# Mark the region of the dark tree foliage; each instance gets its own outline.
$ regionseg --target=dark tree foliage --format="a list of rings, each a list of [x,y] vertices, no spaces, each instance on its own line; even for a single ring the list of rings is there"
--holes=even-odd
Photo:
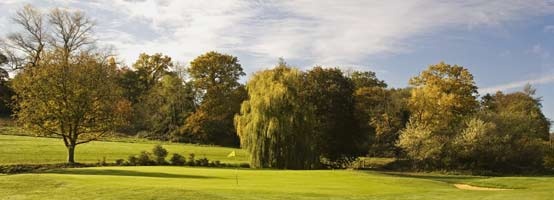
[[[335,68],[328,68],[316,67],[305,73],[303,88],[305,101],[313,104],[315,108],[314,113],[316,117],[316,126],[314,127],[317,136],[319,152],[331,165],[339,166],[343,166],[361,155],[365,154],[363,144],[363,139],[366,135],[360,129],[354,115],[355,110],[354,97],[353,99],[354,86],[351,80],[344,76],[342,70]]]
[[[5,69],[1,68],[1,66],[7,63],[8,62],[7,57],[0,53],[0,112],[0,116],[8,116],[12,114],[12,96],[15,95],[14,91],[10,86],[9,88],[9,83],[10,81],[8,72]]]
[[[372,87],[386,88],[388,86],[387,85],[383,80],[379,80],[376,76],[375,72],[369,71],[355,71],[349,75],[356,89],[367,87],[371,88]]]

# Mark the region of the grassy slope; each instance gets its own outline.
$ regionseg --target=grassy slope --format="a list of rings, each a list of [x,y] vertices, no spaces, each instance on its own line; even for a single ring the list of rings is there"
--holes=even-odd
[[[0,135],[0,164],[20,164],[43,163],[58,163],[65,162],[67,153],[62,140],[53,138],[41,138],[24,136]],[[112,162],[117,159],[125,159],[132,154],[139,154],[142,150],[150,151],[155,143],[101,142],[95,142],[79,145],[76,149],[76,161],[86,163],[97,162],[105,157],[107,161]],[[225,157],[234,149],[237,153],[237,162],[248,162],[248,156],[245,151],[238,149],[219,147],[172,143],[168,143],[163,145],[171,153],[178,153],[183,155],[188,158],[189,153],[195,153],[197,158],[206,157],[211,160],[218,160],[228,163],[234,163],[234,159]]]
[[[235,169],[218,169],[175,167],[104,167],[98,168],[64,169],[40,174],[0,175],[0,199],[78,199],[448,199],[452,200],[459,199],[552,199],[554,195],[554,178],[540,177],[535,178],[523,177],[514,177],[494,178],[430,175],[411,176],[382,174],[376,172],[316,170],[312,171],[262,170],[238,170],[239,186],[235,184]],[[506,191],[467,191],[454,188],[451,183],[443,181],[473,183],[483,182],[521,189]]]

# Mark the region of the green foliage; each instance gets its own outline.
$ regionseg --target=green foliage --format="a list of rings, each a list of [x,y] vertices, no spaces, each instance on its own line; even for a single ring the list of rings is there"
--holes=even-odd
[[[409,117],[409,110],[407,104],[410,93],[409,89],[387,89],[379,87],[362,87],[355,91],[354,96],[356,103],[356,117],[362,129],[369,139],[369,155],[374,156],[382,156],[393,157],[399,155],[400,149],[394,145],[398,139],[401,130],[405,127]]]
[[[412,114],[411,120],[415,123],[423,123],[431,126],[443,134],[453,134],[458,126],[457,123],[461,123],[465,117],[477,111],[479,105],[476,99],[477,93],[477,89],[472,75],[466,68],[456,65],[450,65],[442,62],[436,65],[432,65],[418,76],[410,79],[410,85],[413,86],[412,93],[409,103],[410,110]]]
[[[166,156],[167,158],[168,152],[162,145],[156,145],[152,150],[152,154],[154,157],[155,162],[159,165],[163,165],[167,164],[167,161],[165,160]]]
[[[137,78],[138,78],[140,86],[144,91],[148,91],[157,84],[157,83],[168,71],[173,65],[170,57],[157,53],[153,55],[149,55],[144,53],[140,53],[138,60],[133,64],[134,69],[136,69]]]
[[[503,172],[525,172],[541,170],[543,166],[548,166],[549,162],[547,142],[549,135],[550,121],[546,119],[541,111],[540,99],[533,97],[534,91],[531,87],[527,87],[523,92],[517,92],[506,94],[499,92],[493,95],[488,94],[483,98],[481,111],[473,118],[469,120],[462,134],[456,139],[455,146],[458,149],[460,168],[476,170],[485,170]]]
[[[179,141],[180,129],[186,118],[195,110],[195,98],[193,89],[190,84],[184,83],[182,82],[184,81],[175,75],[166,75],[161,78],[158,84],[153,87],[146,95],[143,102],[144,110],[146,110],[147,128],[151,135],[148,137],[154,139]]]
[[[239,141],[234,127],[233,120],[234,115],[239,112],[240,105],[246,97],[246,92],[243,86],[238,82],[239,78],[245,74],[236,57],[215,52],[209,52],[198,57],[192,61],[188,71],[193,85],[201,94],[201,103],[194,113],[186,119],[185,125],[182,131],[185,136],[189,138],[189,142],[198,142],[230,146],[238,146]]]
[[[350,74],[350,78],[352,81],[356,89],[365,88],[371,88],[376,87],[381,88],[385,88],[388,86],[387,85],[383,80],[379,80],[376,76],[375,72],[369,71],[354,71],[354,72]]]
[[[274,69],[257,72],[247,83],[247,87],[249,99],[243,102],[240,114],[235,117],[235,123],[241,142],[241,146],[249,151],[251,156],[251,167],[258,168],[305,169],[317,168],[319,164],[319,154],[316,150],[316,136],[313,128],[316,123],[313,106],[306,102],[303,95],[302,74],[299,70],[289,67],[282,63]]]
[[[441,166],[444,158],[443,156],[446,148],[445,138],[441,138],[433,133],[433,129],[425,124],[415,123],[411,121],[407,125],[407,127],[402,131],[399,139],[397,145],[403,149],[406,153],[409,158],[415,161],[422,168],[430,168],[432,169],[438,166]]]
[[[142,166],[156,165],[157,164],[154,157],[153,157],[152,153],[146,151],[142,151],[138,156],[137,159],[136,164]]]
[[[68,150],[68,162],[74,163],[73,153],[76,145],[89,142],[97,139],[112,131],[116,126],[125,122],[123,117],[129,109],[129,102],[122,98],[120,90],[115,81],[115,66],[110,65],[99,55],[88,54],[84,53],[69,60],[58,52],[51,52],[43,57],[38,67],[26,69],[17,75],[13,82],[14,89],[17,94],[17,119],[20,123],[42,135],[53,135],[61,137]]]
[[[170,164],[173,165],[177,166],[181,166],[185,165],[186,161],[185,157],[179,154],[175,153],[173,153],[170,159]]]
[[[354,115],[355,110],[355,105],[353,96],[354,86],[350,79],[344,76],[342,71],[337,68],[331,68],[325,69],[321,67],[316,67],[311,70],[306,72],[302,89],[305,94],[303,101],[313,103],[316,123],[314,129],[316,136],[318,151],[325,160],[331,165],[337,167],[343,167],[360,155],[366,154],[363,141],[366,137],[365,133],[361,131]]]

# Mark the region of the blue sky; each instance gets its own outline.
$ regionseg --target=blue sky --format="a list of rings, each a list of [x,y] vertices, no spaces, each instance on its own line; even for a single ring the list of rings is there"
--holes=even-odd
[[[410,77],[415,76],[429,65],[442,61],[467,67],[474,75],[481,94],[500,90],[509,92],[521,89],[527,82],[538,88],[538,96],[542,96],[545,115],[554,120],[554,0],[488,0],[444,1],[440,0],[388,1],[300,1],[186,0],[91,0],[87,1],[65,0],[2,0],[0,4],[0,37],[18,29],[11,25],[10,18],[17,9],[28,3],[46,11],[54,7],[60,7],[82,11],[95,20],[97,26],[95,31],[100,44],[114,47],[122,61],[131,64],[141,52],[152,53],[160,52],[171,56],[175,60],[186,64],[195,57],[207,51],[214,50],[238,56],[247,74],[275,65],[278,57],[284,57],[288,63],[306,69],[316,65],[374,71],[392,87],[405,87]]]

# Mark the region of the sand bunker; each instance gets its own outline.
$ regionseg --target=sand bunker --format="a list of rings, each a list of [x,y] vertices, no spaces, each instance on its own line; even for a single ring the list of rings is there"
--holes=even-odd
[[[465,184],[454,184],[455,187],[459,189],[466,190],[470,190],[487,191],[498,191],[513,190],[513,189],[495,188],[483,187],[473,186]]]

